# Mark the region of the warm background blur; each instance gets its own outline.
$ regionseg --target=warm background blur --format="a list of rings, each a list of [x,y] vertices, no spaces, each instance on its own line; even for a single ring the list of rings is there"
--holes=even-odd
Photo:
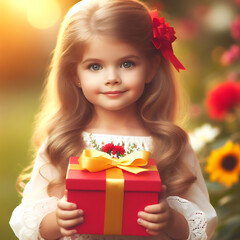
[[[160,0],[150,0],[151,5],[159,10],[176,30],[178,41],[173,44],[176,54],[187,70],[176,75],[190,98],[188,120],[184,126],[190,134],[194,149],[196,150],[203,167],[203,172],[210,192],[211,200],[219,215],[219,225],[213,239],[222,240],[235,240],[240,239],[240,195],[238,178],[240,171],[240,149],[239,144],[240,119],[239,108],[240,104],[239,67],[240,50],[239,45],[240,35],[239,0]],[[32,160],[32,153],[29,149],[33,128],[34,116],[37,112],[39,107],[39,99],[43,83],[55,44],[60,23],[69,8],[78,1],[68,0],[0,0],[0,162],[0,187],[1,191],[0,204],[1,213],[0,224],[0,239],[16,239],[8,224],[11,213],[20,200],[15,188],[16,179],[21,170]],[[205,171],[207,160],[212,162],[207,174]],[[224,148],[226,140],[231,141],[232,145]],[[216,93],[212,100],[211,95],[214,88]],[[206,106],[206,98],[210,98]],[[222,180],[220,176],[226,176]],[[224,86],[219,90],[220,85]],[[211,181],[208,179],[211,174]],[[213,148],[215,154],[213,158]]]

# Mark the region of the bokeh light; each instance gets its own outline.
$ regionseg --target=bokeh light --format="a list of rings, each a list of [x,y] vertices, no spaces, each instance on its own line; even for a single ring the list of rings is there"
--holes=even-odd
[[[217,3],[213,5],[206,16],[205,20],[207,27],[218,32],[224,31],[228,29],[233,19],[234,15],[233,9],[231,7],[226,4],[221,3]]]
[[[56,23],[59,19],[61,14],[61,10],[60,6],[58,2],[54,0],[32,0],[29,4],[27,11],[27,18],[30,24],[35,27],[41,29],[45,29],[50,27]]]
[[[25,11],[29,5],[30,2],[31,4],[31,0],[10,0],[7,2],[9,5],[10,6],[16,10],[21,11]]]

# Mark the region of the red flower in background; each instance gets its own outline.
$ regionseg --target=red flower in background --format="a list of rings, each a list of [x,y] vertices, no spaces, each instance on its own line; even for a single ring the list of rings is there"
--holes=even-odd
[[[240,83],[234,82],[226,82],[217,86],[216,88],[209,92],[206,101],[206,105],[208,109],[208,113],[211,119],[222,120],[225,116],[225,115],[236,107],[240,107]]]
[[[107,153],[110,154],[111,154],[111,153],[114,148],[114,144],[112,143],[108,143],[110,144],[106,144],[102,147],[102,151]]]
[[[114,155],[117,154],[117,156],[123,155],[125,153],[125,149],[121,146],[117,145],[119,146],[114,146],[113,150],[112,151],[113,156]]]
[[[232,37],[236,40],[240,40],[240,16],[238,16],[231,25],[231,31]]]
[[[239,59],[240,55],[240,47],[237,45],[232,45],[229,50],[224,52],[221,58],[221,63],[224,65],[228,65]]]

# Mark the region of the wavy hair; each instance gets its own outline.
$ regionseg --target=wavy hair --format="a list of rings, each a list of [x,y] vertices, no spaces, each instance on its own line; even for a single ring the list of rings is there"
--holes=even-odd
[[[87,124],[91,120],[93,113],[93,107],[84,96],[81,89],[77,87],[73,79],[76,75],[76,67],[81,58],[85,47],[95,36],[113,37],[132,45],[144,54],[153,65],[155,58],[160,55],[161,60],[157,67],[157,71],[151,83],[147,84],[143,94],[137,102],[139,115],[151,133],[154,140],[154,147],[152,155],[156,158],[159,171],[163,181],[167,186],[168,194],[183,194],[196,179],[187,168],[181,158],[188,144],[187,134],[174,123],[177,109],[178,95],[176,83],[171,73],[169,65],[152,44],[152,24],[147,6],[138,0],[83,0],[72,7],[65,17],[61,27],[46,83],[43,95],[42,108],[37,119],[34,137],[35,146],[39,147],[44,139],[48,138],[47,151],[50,161],[59,171],[60,177],[49,183],[48,188],[49,196],[55,186],[64,184],[69,156],[80,154],[85,145],[80,135]]]

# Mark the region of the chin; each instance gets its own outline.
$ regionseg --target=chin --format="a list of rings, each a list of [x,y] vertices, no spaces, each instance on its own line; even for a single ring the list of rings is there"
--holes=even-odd
[[[127,107],[112,106],[104,108],[106,111],[111,111],[116,112],[121,111],[125,111]]]

